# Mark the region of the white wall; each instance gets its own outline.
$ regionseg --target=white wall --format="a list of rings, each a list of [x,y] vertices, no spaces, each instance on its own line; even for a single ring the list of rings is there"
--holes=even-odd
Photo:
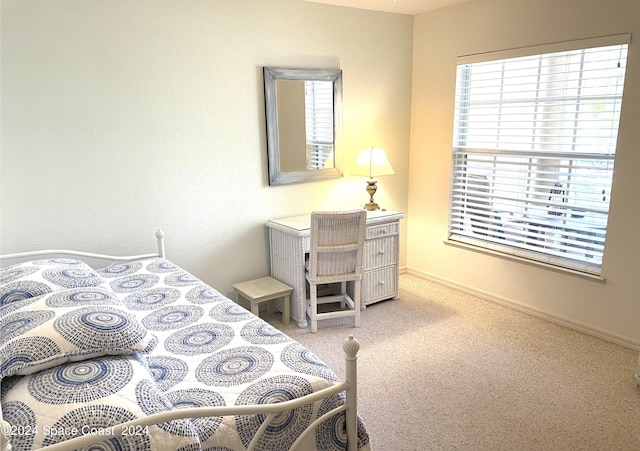
[[[417,16],[414,22],[413,84],[408,229],[408,267],[415,273],[435,278],[489,297],[584,329],[640,349],[640,296],[638,286],[640,274],[640,211],[637,198],[640,188],[639,168],[640,116],[640,2],[635,0],[479,0]],[[444,245],[447,234],[447,227],[456,61],[456,56],[627,32],[633,33],[629,54],[606,248],[602,272],[606,280],[604,284],[557,272]]]
[[[353,208],[368,202],[364,179],[351,176],[332,181],[277,187],[268,187],[262,66],[343,69],[343,144],[345,167],[348,171],[360,148],[378,146],[387,149],[397,175],[383,178],[376,198],[385,208],[406,211],[410,117],[412,38],[412,17],[322,5],[295,0],[1,0],[1,106],[0,253],[52,247],[80,248],[97,252],[143,252],[154,248],[154,231],[161,226],[166,233],[168,256],[229,296],[232,283],[269,273],[267,232],[263,224],[270,218],[304,214],[316,209]],[[401,264],[406,265],[404,233]]]

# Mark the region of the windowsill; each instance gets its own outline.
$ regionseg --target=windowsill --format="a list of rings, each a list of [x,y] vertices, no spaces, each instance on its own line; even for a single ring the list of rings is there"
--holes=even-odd
[[[511,255],[482,246],[478,246],[453,240],[446,239],[442,242],[446,245],[477,252],[508,260],[526,264],[540,268],[557,272],[564,274],[573,276],[600,283],[606,283],[606,279],[602,276],[580,271],[576,269],[569,268],[530,259],[515,255]]]

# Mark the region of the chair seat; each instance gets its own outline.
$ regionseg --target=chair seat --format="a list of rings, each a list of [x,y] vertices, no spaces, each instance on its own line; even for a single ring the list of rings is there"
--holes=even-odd
[[[315,282],[317,285],[334,283],[358,280],[362,280],[362,274],[347,274],[343,275],[336,275],[318,276],[315,278]],[[309,281],[309,274],[307,271],[306,276],[307,281]]]

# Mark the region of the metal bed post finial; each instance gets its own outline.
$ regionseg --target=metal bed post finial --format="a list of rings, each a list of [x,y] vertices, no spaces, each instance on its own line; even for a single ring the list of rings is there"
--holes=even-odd
[[[157,240],[158,251],[159,257],[164,258],[165,258],[164,235],[165,237],[165,235],[162,229],[158,229],[155,235]]]

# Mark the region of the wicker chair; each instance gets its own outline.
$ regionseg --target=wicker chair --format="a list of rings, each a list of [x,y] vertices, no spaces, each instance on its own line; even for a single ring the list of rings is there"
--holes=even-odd
[[[363,253],[365,237],[366,211],[360,210],[335,212],[312,212],[311,217],[311,247],[307,264],[306,278],[309,284],[309,297],[307,301],[307,313],[310,319],[312,333],[317,333],[317,322],[320,320],[350,316],[354,316],[354,327],[360,327],[360,312],[361,282],[363,271]],[[318,297],[318,285],[340,283],[340,293],[336,295]],[[340,302],[342,309],[318,313],[318,304],[333,303]],[[352,299],[347,292],[347,285],[348,281],[353,281],[355,285]]]

